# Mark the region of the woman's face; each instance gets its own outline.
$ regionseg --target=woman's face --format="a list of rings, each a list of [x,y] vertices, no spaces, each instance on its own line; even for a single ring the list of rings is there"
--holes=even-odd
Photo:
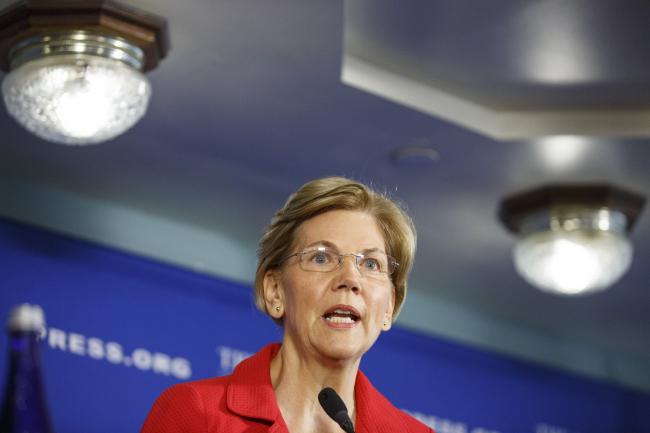
[[[381,331],[390,329],[393,309],[393,287],[389,274],[371,277],[361,274],[353,256],[346,256],[339,268],[329,272],[318,272],[303,270],[300,265],[300,256],[291,257],[278,269],[271,271],[265,282],[266,298],[270,311],[278,317],[283,317],[285,343],[290,343],[305,355],[335,361],[356,361],[372,346]],[[385,243],[374,217],[361,211],[335,210],[317,216],[303,223],[297,231],[293,253],[324,247],[330,248],[341,254],[375,251],[385,252]],[[275,308],[279,302],[281,309],[279,313]]]

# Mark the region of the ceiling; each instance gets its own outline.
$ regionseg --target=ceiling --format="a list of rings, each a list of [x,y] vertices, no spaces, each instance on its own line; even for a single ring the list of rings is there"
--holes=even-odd
[[[167,58],[149,76],[154,92],[147,116],[130,131],[110,142],[86,147],[54,145],[30,135],[0,109],[0,189],[3,193],[0,214],[247,282],[252,281],[254,246],[264,226],[289,193],[308,180],[325,175],[345,175],[369,182],[407,205],[418,229],[419,245],[408,303],[400,320],[404,326],[650,390],[650,291],[647,286],[650,255],[650,216],[643,212],[631,236],[637,252],[629,273],[608,291],[580,298],[555,297],[528,286],[514,271],[510,254],[515,241],[498,222],[495,209],[505,194],[550,182],[609,182],[645,195],[650,188],[650,115],[650,63],[647,50],[650,3],[613,1],[516,1],[368,0],[342,1],[260,0],[133,0],[128,3],[168,18],[172,48]],[[221,236],[232,248],[215,250],[196,233]],[[108,234],[96,220],[112,212],[122,220]],[[407,147],[434,149],[428,157],[403,157]],[[148,227],[135,244],[119,234],[142,226]],[[246,258],[252,261],[234,271],[219,265]],[[163,240],[178,235],[186,240],[171,247]],[[60,215],[64,207],[74,219]]]

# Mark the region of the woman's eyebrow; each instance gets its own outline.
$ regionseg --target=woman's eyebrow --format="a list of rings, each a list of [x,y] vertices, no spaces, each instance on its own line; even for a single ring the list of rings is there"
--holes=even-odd
[[[307,245],[302,249],[304,249],[321,246],[323,246],[331,249],[338,250],[338,247],[333,243],[329,241],[325,240],[320,240],[315,242],[314,242]]]
[[[359,252],[363,254],[375,252],[380,252],[386,254],[384,250],[380,248],[378,248],[374,247],[376,248],[371,248],[365,249]]]

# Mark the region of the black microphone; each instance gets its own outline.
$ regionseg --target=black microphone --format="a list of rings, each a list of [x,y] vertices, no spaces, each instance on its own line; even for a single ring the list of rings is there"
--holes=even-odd
[[[347,433],[354,433],[354,427],[350,418],[349,417],[346,406],[335,390],[329,387],[326,387],[319,392],[318,399],[321,405],[330,418],[337,422],[342,429]]]

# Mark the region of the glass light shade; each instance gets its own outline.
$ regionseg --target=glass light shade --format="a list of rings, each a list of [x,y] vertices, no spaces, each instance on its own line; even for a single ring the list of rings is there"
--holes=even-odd
[[[596,230],[588,231],[576,230],[572,231],[556,230],[548,230],[529,234],[520,238],[514,250],[514,260],[517,271],[531,284],[543,290],[564,295],[579,295],[602,290],[616,282],[629,268],[633,254],[633,247],[625,235],[616,232]]]
[[[8,113],[28,130],[46,140],[66,144],[86,144],[97,143],[114,138],[129,129],[145,114],[151,94],[151,87],[145,75],[134,68],[120,61],[87,54],[47,56],[29,61],[7,74],[1,86]]]

